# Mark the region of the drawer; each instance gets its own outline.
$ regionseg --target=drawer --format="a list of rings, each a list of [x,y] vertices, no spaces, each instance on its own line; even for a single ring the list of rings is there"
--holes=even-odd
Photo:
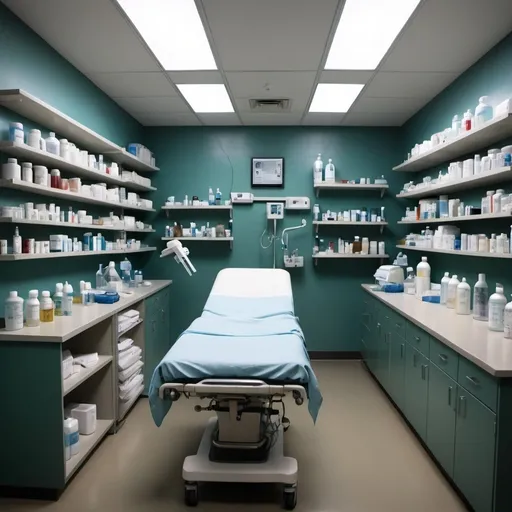
[[[406,339],[406,328],[407,320],[399,314],[397,312],[394,316],[393,321],[393,325],[392,327],[395,333],[399,336],[404,340]]]
[[[458,375],[459,359],[459,355],[436,338],[430,337],[430,360],[456,381]]]
[[[489,407],[492,411],[496,412],[498,388],[498,379],[494,377],[465,358],[459,357],[458,384],[463,387]]]
[[[407,322],[406,327],[406,341],[423,354],[428,356],[429,352],[429,335],[424,331],[411,322]]]

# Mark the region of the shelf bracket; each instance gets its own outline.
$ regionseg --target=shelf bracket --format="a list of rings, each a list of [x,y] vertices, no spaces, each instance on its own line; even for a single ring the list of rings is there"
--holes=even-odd
[[[386,226],[382,225],[380,227],[380,234],[383,234],[384,227]]]
[[[380,197],[383,198],[385,191],[385,190],[383,187],[381,190]]]
[[[229,245],[230,243],[230,250],[234,249],[233,248],[233,240],[230,240]]]
[[[317,198],[319,197],[320,189],[321,188],[317,188],[315,194]]]
[[[169,218],[170,214],[170,210],[165,210],[166,217]]]
[[[315,224],[315,233],[318,234],[319,230],[319,225],[317,224]]]
[[[318,258],[313,258],[314,260],[314,266],[316,267],[318,264]]]

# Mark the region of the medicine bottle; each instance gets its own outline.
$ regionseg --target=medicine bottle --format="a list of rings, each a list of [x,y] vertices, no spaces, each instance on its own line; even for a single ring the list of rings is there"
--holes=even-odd
[[[355,236],[354,238],[353,247],[353,253],[357,254],[361,253],[362,248],[362,244],[359,236]]]
[[[40,322],[54,322],[54,305],[52,300],[50,296],[50,291],[42,291],[42,299],[40,305]]]
[[[29,293],[29,298],[26,304],[26,323],[27,327],[35,327],[40,325],[40,303],[38,299],[38,290],[30,290]]]

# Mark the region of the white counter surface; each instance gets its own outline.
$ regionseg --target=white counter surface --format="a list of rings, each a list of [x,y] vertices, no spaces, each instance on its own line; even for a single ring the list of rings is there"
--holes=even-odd
[[[26,327],[17,331],[8,331],[0,328],[0,341],[41,342],[57,342],[62,343],[108,318],[122,311],[132,305],[152,295],[171,284],[171,280],[152,280],[152,286],[130,289],[131,295],[121,294],[120,300],[114,304],[93,304],[89,306],[83,306],[79,304],[73,304],[73,315],[69,317],[55,317],[55,322],[42,324],[37,327]]]
[[[422,302],[411,296],[400,293],[388,293],[372,291],[367,283],[361,286],[373,296],[448,346],[492,375],[498,377],[512,377],[512,339],[505,339],[502,332],[493,332],[488,329],[487,322],[475,321],[471,315],[457,315],[453,309],[449,309],[442,305]]]

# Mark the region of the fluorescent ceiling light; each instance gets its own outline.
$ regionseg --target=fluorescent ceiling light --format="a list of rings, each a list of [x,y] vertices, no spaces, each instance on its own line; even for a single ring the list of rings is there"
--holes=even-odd
[[[376,69],[382,59],[421,0],[346,0],[344,8],[326,62],[325,69],[352,70],[371,70]]]
[[[224,84],[177,84],[178,88],[192,108],[197,113],[229,113],[234,112],[234,109]]]
[[[119,4],[136,28],[164,69],[169,71],[186,70],[213,70],[217,68],[206,34],[197,10],[194,0],[117,0]]]
[[[347,112],[363,88],[365,84],[337,84],[326,83],[322,84],[318,84],[310,107],[309,112],[338,113],[343,113]]]

